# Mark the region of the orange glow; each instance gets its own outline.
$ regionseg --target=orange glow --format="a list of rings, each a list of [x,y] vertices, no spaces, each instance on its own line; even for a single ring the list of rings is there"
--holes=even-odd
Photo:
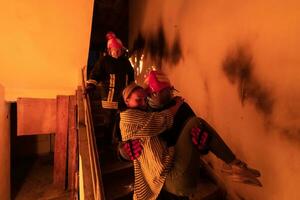
[[[63,1],[42,1],[31,0],[24,2],[19,1],[5,2],[2,3],[1,22],[2,30],[0,34],[1,48],[1,58],[0,81],[6,89],[6,100],[14,100],[18,97],[54,97],[58,94],[73,94],[79,82],[80,74],[80,68],[87,64],[87,59],[91,26],[93,4],[93,0],[83,1],[73,1],[69,0]]]
[[[177,32],[180,39],[182,58],[176,66],[164,59],[162,67],[169,76],[174,86],[199,115],[207,120],[215,127],[237,156],[262,172],[262,180],[264,187],[260,189],[230,182],[223,177],[232,191],[237,192],[246,199],[266,200],[277,199],[300,199],[298,188],[300,177],[299,140],[300,118],[300,95],[299,90],[300,58],[298,54],[300,50],[299,1],[294,0],[280,1],[221,1],[178,1],[160,0],[147,1],[135,1],[131,5],[131,10],[135,10],[131,15],[131,45],[140,31],[146,39],[157,33],[159,25],[162,25],[168,48],[173,45]],[[253,87],[252,93],[256,94],[260,91],[269,91],[264,93],[270,95],[257,98],[249,98],[242,102],[239,96],[242,89],[238,87],[239,82],[231,83],[223,70],[222,66],[225,59],[232,50],[235,50],[241,46],[251,53],[251,84],[246,86]],[[257,108],[258,100],[263,101],[267,98],[273,99],[274,103],[271,113],[264,114]],[[213,158],[216,169],[221,163]]]

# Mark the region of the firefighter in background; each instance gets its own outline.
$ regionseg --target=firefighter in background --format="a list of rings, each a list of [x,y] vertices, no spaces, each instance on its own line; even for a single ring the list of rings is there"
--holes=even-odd
[[[100,86],[101,104],[103,109],[104,115],[108,119],[104,120],[109,122],[108,127],[107,133],[108,140],[112,140],[112,133],[113,127],[115,123],[117,111],[122,100],[122,92],[125,87],[134,80],[134,70],[131,64],[128,59],[124,54],[126,49],[123,45],[120,39],[112,32],[108,32],[106,35],[107,43],[107,54],[99,58],[92,70],[86,83],[85,93],[88,94],[92,93],[96,89],[96,85],[99,84]]]
[[[189,131],[191,136],[191,144],[196,146],[202,155],[212,152],[214,154],[220,159],[226,163],[223,172],[231,176],[234,181],[250,184],[258,186],[263,186],[257,178],[261,173],[257,170],[249,168],[245,162],[239,160],[219,135],[204,119],[197,117],[191,107],[185,102],[180,107],[174,117],[173,127],[159,136],[166,141],[168,146],[176,146],[178,139],[182,133],[182,131]],[[166,75],[159,71],[151,71],[145,81],[145,87],[148,91],[149,96],[148,103],[151,111],[161,111],[174,105],[173,94],[174,89]],[[186,153],[176,156],[176,147],[175,149],[175,159],[182,159],[183,166],[174,167],[182,170],[183,177],[176,171],[169,173],[174,173],[176,175],[170,177],[176,177],[177,182],[172,179],[166,179],[165,185],[159,198],[160,199],[187,199],[176,193],[186,187],[191,187],[190,183],[196,183],[196,180],[191,180],[191,178],[197,179],[197,176],[189,176],[195,174],[196,166],[195,168],[196,163],[193,162],[194,155],[189,158]],[[132,160],[137,159],[143,151],[143,148],[138,140],[129,140],[120,149],[122,155]]]

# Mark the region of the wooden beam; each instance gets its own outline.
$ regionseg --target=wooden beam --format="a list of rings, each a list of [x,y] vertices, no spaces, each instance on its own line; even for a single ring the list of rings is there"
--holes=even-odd
[[[57,102],[56,123],[55,148],[54,151],[54,169],[53,180],[54,185],[55,185],[62,189],[65,189],[66,185],[67,159],[67,149],[68,133],[68,129],[69,101],[69,96],[57,96]]]
[[[78,146],[80,159],[81,169],[80,179],[81,183],[81,187],[80,196],[84,198],[85,199],[95,199],[94,197],[93,190],[93,186],[91,170],[91,166],[90,159],[88,142],[87,135],[87,131],[85,123],[85,118],[84,105],[82,95],[82,88],[78,88],[77,98],[78,114],[77,118],[78,122],[77,124],[78,126]]]
[[[88,143],[86,133],[86,127],[80,123],[78,132],[79,136],[79,154],[81,159],[82,169],[82,173],[80,178],[82,178],[83,182],[83,188],[84,192],[83,193],[84,199],[96,199],[94,198],[93,187],[93,180],[91,172],[91,167],[89,151]]]

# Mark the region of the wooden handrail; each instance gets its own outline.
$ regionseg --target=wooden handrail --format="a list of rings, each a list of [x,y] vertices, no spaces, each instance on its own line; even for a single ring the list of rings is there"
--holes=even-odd
[[[83,97],[84,116],[85,120],[86,135],[87,141],[88,154],[89,160],[88,158],[89,163],[87,163],[90,168],[90,170],[91,180],[83,180],[86,181],[91,181],[91,184],[86,184],[88,185],[92,185],[93,191],[92,190],[94,200],[104,200],[105,198],[102,179],[99,159],[95,136],[94,132],[92,116],[91,111],[90,100],[88,95],[82,95]],[[86,71],[87,69],[85,65],[82,69],[82,89],[84,92],[85,88],[85,84],[87,75]]]

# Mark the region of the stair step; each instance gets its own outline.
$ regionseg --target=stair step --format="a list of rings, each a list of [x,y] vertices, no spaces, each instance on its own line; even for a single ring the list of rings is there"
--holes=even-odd
[[[100,166],[105,196],[107,200],[132,200],[133,196],[134,171],[132,162],[128,161],[123,161],[118,158],[115,147],[112,143],[111,134],[108,129],[109,118],[107,119],[108,115],[101,106],[101,102],[100,93],[98,89],[90,95],[90,102],[92,113],[93,123],[95,136],[97,144],[99,158],[100,162]]]
[[[109,175],[104,175],[103,178],[104,188],[106,199],[113,200],[120,199],[132,199],[134,176],[133,169],[128,169],[114,173],[110,173]]]
[[[115,162],[117,163],[108,164],[103,166],[104,165],[101,165],[103,169],[102,170],[103,175],[112,173],[126,169],[131,168],[133,169],[133,166],[131,162],[124,162],[123,160],[123,163],[118,162],[120,163]]]
[[[94,113],[93,116],[93,122],[100,122],[104,124],[106,120],[105,119],[105,115],[102,113]]]
[[[100,146],[98,150],[99,154],[101,169],[103,175],[116,172],[122,170],[130,168],[133,168],[133,165],[131,161],[126,161],[120,160],[117,154],[117,150],[111,145],[112,146],[108,148],[102,147],[106,144],[100,144]]]

